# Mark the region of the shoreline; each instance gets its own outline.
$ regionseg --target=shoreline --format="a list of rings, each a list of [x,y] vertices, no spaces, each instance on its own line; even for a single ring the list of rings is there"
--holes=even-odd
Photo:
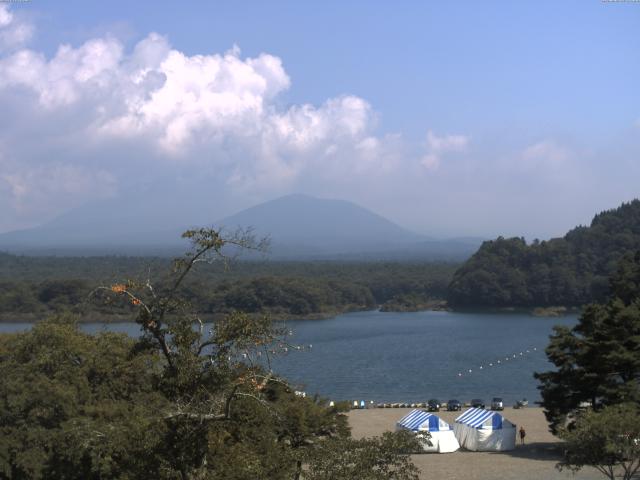
[[[378,305],[373,308],[350,308],[328,312],[318,312],[302,316],[291,314],[249,313],[250,316],[270,316],[274,322],[299,321],[314,321],[331,319],[344,314],[373,312],[378,313],[403,313],[436,312],[495,314],[497,315],[514,313],[529,315],[533,317],[548,318],[561,318],[569,315],[580,314],[581,309],[577,307],[548,307],[522,308],[514,307],[492,308],[463,308],[457,309],[451,308],[440,302],[428,308],[413,309],[411,308],[385,309],[384,304]],[[78,322],[82,324],[95,323],[115,324],[122,323],[135,323],[135,316],[126,314],[114,314],[94,313],[81,315],[71,312],[72,315],[79,315]],[[17,313],[3,312],[0,316],[0,323],[35,323],[45,320],[49,317],[65,312],[49,312],[41,314],[31,313]],[[212,323],[231,312],[200,315],[208,323]]]

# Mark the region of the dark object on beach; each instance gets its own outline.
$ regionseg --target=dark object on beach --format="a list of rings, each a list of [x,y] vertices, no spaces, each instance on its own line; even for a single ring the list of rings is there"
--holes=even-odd
[[[427,407],[428,411],[432,412],[433,411],[439,411],[441,406],[438,400],[433,399],[429,399],[427,403]]]
[[[491,410],[496,410],[496,411],[500,410],[504,410],[504,404],[502,398],[498,397],[494,397],[492,400],[491,406]]]
[[[523,400],[518,400],[514,406],[513,408],[516,409],[522,408],[528,406],[528,400],[525,398],[521,399]]]
[[[475,408],[479,408],[484,409],[485,407],[485,403],[480,399],[472,399],[471,402],[471,407]]]
[[[452,399],[447,402],[447,411],[460,411],[462,407],[462,405],[460,401],[453,399]]]
[[[521,439],[521,443],[523,446],[525,442],[525,438],[526,434],[525,429],[521,426],[519,431],[520,441]]]

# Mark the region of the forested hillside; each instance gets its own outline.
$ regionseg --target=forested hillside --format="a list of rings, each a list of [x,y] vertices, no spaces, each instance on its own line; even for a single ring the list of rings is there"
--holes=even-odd
[[[347,311],[372,309],[379,305],[388,310],[413,310],[423,308],[445,298],[447,286],[458,265],[445,263],[360,262],[254,262],[236,261],[226,269],[221,264],[203,265],[183,285],[181,295],[190,302],[194,309],[206,315],[224,314],[233,311],[252,313],[267,313],[276,318],[308,318],[331,315]],[[90,293],[98,286],[108,286],[124,278],[138,283],[150,279],[158,289],[162,288],[171,269],[168,259],[149,257],[31,257],[0,254],[0,320],[43,318],[52,313],[68,310],[81,314],[85,320],[107,320],[130,311],[126,303],[105,305]]]
[[[577,306],[594,301],[602,301],[608,293],[607,277],[615,271],[619,259],[625,254],[640,249],[640,200],[636,199],[617,208],[596,215],[589,226],[580,226],[568,232],[564,237],[527,244],[523,238],[498,239],[484,242],[480,249],[456,272],[449,287],[448,300],[451,305],[460,307],[481,306],[486,307]]]

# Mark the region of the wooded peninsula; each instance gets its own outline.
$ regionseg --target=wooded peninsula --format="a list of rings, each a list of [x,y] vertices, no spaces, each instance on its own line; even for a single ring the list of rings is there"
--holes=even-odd
[[[370,310],[378,307],[395,311],[426,309],[445,298],[447,286],[459,264],[441,263],[282,262],[257,262],[237,261],[226,267],[221,264],[202,265],[184,285],[181,294],[203,316],[224,314],[234,311],[269,314],[274,318],[309,318],[324,317],[355,310]],[[2,254],[0,258],[0,308],[4,320],[43,318],[52,313],[69,310],[90,321],[113,321],[129,313],[127,302],[105,304],[92,293],[98,286],[108,286],[123,278],[140,283],[151,278],[159,289],[163,287],[163,277],[172,265],[169,259],[154,257],[27,257]]]

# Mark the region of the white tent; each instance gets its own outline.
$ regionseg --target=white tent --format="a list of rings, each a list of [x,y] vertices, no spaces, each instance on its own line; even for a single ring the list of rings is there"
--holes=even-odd
[[[454,433],[460,445],[467,450],[476,451],[499,451],[514,450],[516,441],[516,426],[502,417],[498,412],[475,408],[471,408],[456,418],[454,425]]]
[[[445,422],[436,415],[426,412],[422,410],[414,409],[396,423],[396,430],[410,430],[418,434],[427,432],[431,433],[428,441],[432,444],[428,444],[426,439],[421,442],[426,452],[448,453],[458,450],[460,446],[449,424]]]

